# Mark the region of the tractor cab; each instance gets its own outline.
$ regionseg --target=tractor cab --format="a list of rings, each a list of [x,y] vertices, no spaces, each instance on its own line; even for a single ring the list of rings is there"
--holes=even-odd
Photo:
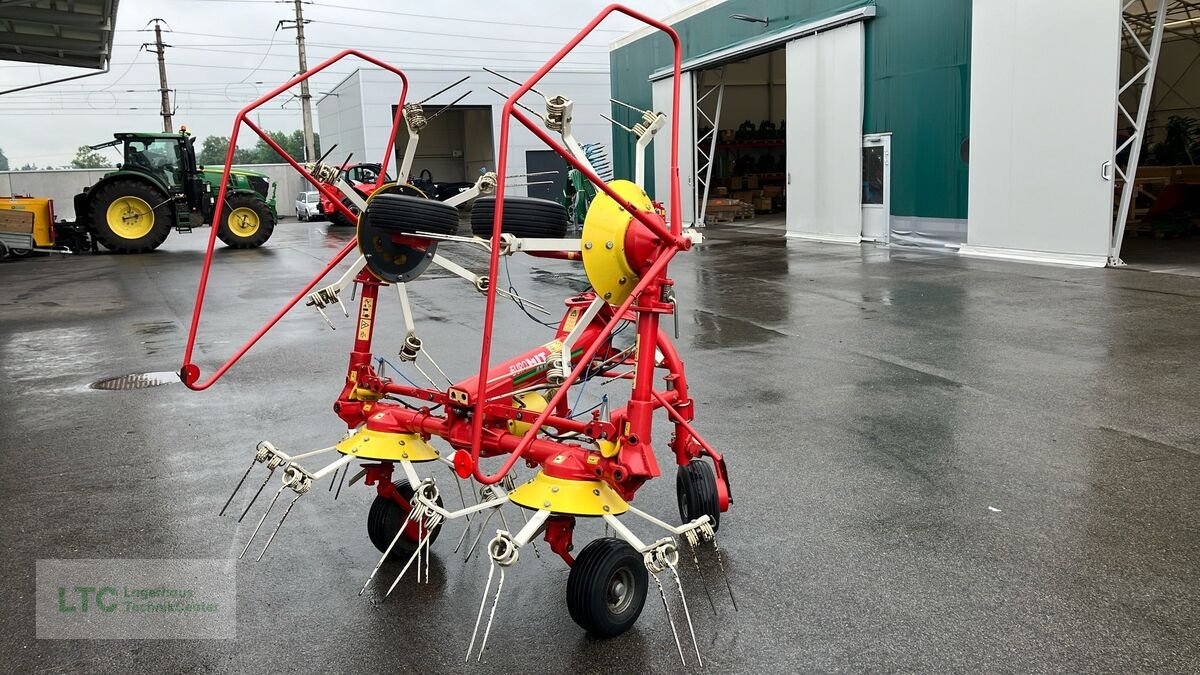
[[[205,182],[198,173],[194,148],[194,137],[178,134],[132,133],[117,133],[113,144],[122,143],[124,161],[118,170],[144,173],[175,197],[182,195],[190,211],[204,213],[207,205]]]

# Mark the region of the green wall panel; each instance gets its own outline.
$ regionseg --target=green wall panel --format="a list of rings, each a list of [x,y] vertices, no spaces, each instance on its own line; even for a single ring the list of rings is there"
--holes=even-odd
[[[819,19],[853,8],[875,3],[878,15],[866,24],[864,133],[893,132],[892,210],[895,215],[952,218],[966,218],[967,168],[960,158],[960,147],[969,129],[970,0],[818,0],[730,0],[675,24],[683,42],[686,60],[765,33],[763,26],[729,19],[729,15],[738,12],[771,18],[771,32],[793,24]],[[613,97],[647,109],[653,105],[649,73],[670,64],[670,43],[664,34],[654,34],[609,53]],[[624,131],[613,134],[613,160],[617,175],[632,175],[632,142]],[[648,185],[653,186],[653,161],[647,161]],[[632,123],[629,112],[618,110],[618,120]]]

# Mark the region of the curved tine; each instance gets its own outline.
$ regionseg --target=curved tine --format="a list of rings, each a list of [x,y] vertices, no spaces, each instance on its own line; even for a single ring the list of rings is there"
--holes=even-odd
[[[493,602],[488,621],[477,658],[477,662],[481,661],[482,655],[486,647],[487,642],[493,622],[498,603],[505,578],[505,568],[501,566],[500,575],[495,596]]]
[[[682,664],[686,666],[686,660],[684,657],[682,647],[679,639],[677,630],[667,601],[665,592],[657,573],[648,570],[650,574],[654,579],[658,588],[665,612],[674,637]]]
[[[685,616],[693,642],[698,661],[699,666],[704,667],[690,614],[680,576],[676,567],[673,563],[667,560],[667,565],[671,570],[677,583]]]
[[[258,462],[256,455],[251,464],[242,477],[220,511],[218,515],[223,516],[228,507],[250,473]]]
[[[288,488],[288,484],[283,484],[275,494],[272,499],[251,536],[247,542],[243,550],[239,556],[239,560],[243,557],[260,530],[262,526],[277,500],[284,490]]]
[[[400,538],[411,519],[415,509],[410,509],[409,514],[402,523],[395,536],[370,574],[359,593],[360,597],[364,592],[369,584],[389,555]]]
[[[733,593],[728,574],[724,565],[721,553],[714,536],[713,541],[713,545],[719,567],[723,575],[728,592],[735,611],[738,611],[737,603]]]
[[[270,480],[276,468],[270,468],[268,475],[258,489],[239,517],[237,522],[241,522],[262,492],[262,491]]]
[[[481,622],[483,613],[489,593],[496,566],[493,559],[490,566],[488,577],[483,594],[477,618],[464,662],[469,662],[470,654],[472,653],[479,626]]]

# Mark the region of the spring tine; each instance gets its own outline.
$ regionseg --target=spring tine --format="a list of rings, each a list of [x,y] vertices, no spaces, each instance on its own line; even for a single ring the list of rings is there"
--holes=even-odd
[[[424,376],[426,380],[430,382],[434,389],[439,389],[438,384],[414,361],[413,365],[418,372],[423,376]]]
[[[332,492],[334,485],[334,483],[338,473],[339,469],[335,469],[334,475],[331,478],[327,490],[328,492]]]
[[[285,483],[278,490],[270,502],[266,511],[265,511],[258,524],[245,546],[239,557],[240,560],[243,557],[259,531],[277,500],[284,490],[289,486]]]
[[[349,315],[346,307],[343,303],[339,292],[334,296],[337,301],[345,316],[347,319]]]
[[[724,565],[719,547],[717,546],[715,538],[713,540],[713,545],[719,568],[721,571],[725,581],[729,595],[735,611],[738,611],[737,603],[732,590],[727,571]]]
[[[421,546],[416,546],[416,583],[421,584]],[[421,537],[425,536],[425,519],[418,519],[416,522],[416,539],[420,543]]]
[[[426,546],[425,559],[426,566],[425,571],[425,583],[429,585],[430,575],[431,546]],[[431,534],[436,526],[436,519],[439,517],[435,514],[431,514],[429,523],[426,525]]]
[[[474,644],[487,600],[496,566],[493,559],[490,566],[488,577],[483,594],[480,607],[477,618],[464,662],[469,662],[470,654],[472,653]]]
[[[464,562],[468,561],[479,542],[492,516],[496,513],[498,509],[490,511],[487,517],[483,522],[471,546],[464,557]]]
[[[493,602],[489,617],[489,621],[486,627],[477,658],[478,663],[481,659],[490,633],[499,599],[505,578],[505,568],[501,566],[500,575],[495,596]]]
[[[258,463],[257,456],[252,461],[251,465],[246,471],[229,497],[219,513],[219,516],[223,516],[228,507],[250,473],[254,467]]]
[[[419,555],[423,547],[427,546],[432,531],[425,534],[423,538],[418,542],[417,548],[404,567],[393,582],[385,595],[385,598],[389,596],[413,562]]]
[[[467,508],[467,504],[465,500],[465,495],[461,483],[453,469],[450,469],[451,473],[454,474],[455,478],[454,482],[460,495],[460,501],[464,510]],[[464,517],[468,525],[471,521],[471,514],[466,514]]]
[[[686,666],[686,661],[684,657],[682,648],[669,606],[666,597],[664,589],[658,576],[655,572],[651,571],[650,574],[654,579],[660,593],[660,597],[663,603],[664,609],[674,637],[679,655],[682,663]]]
[[[689,539],[688,544],[692,554],[692,558],[697,572],[700,578],[702,586],[703,586],[709,603],[714,615],[716,614],[715,604],[710,591],[704,574],[699,562],[695,546]]]
[[[318,304],[314,306],[320,314],[323,319],[332,330],[336,330],[335,326],[326,314],[323,309],[321,305]]]
[[[433,359],[429,352],[427,348],[422,350],[427,358],[434,367],[450,385],[454,386],[454,381],[449,378],[446,374],[440,367],[437,362]]]
[[[275,468],[271,468],[267,476],[254,496],[244,509],[243,513],[239,516],[238,521],[240,523],[253,505],[273,475]]]
[[[400,538],[403,534],[404,530],[411,519],[415,509],[410,509],[409,514],[402,523],[395,536],[370,574],[359,593],[360,597],[364,592],[369,584],[389,555]]]
[[[693,642],[698,661],[699,666],[703,668],[703,662],[700,653],[692,621],[690,615],[680,576],[674,564],[668,560],[667,563],[673,574],[677,584],[680,593],[682,606],[685,613],[685,616]]]
[[[304,493],[298,493],[288,505],[283,515],[275,527],[259,555],[257,556],[256,561],[257,562],[261,561],[271,543],[295,504]]]
[[[453,553],[457,553],[460,549],[470,531],[471,527],[471,522],[468,520],[465,525],[464,530],[453,551]]]
[[[337,490],[334,496],[334,501],[338,501],[337,500],[340,495],[340,492],[345,481],[346,475],[350,469],[348,464],[344,469],[339,479],[338,484]]]

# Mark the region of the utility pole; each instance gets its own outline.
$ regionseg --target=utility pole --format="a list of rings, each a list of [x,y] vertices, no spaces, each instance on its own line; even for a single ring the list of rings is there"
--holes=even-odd
[[[173,133],[172,111],[170,101],[170,91],[168,87],[165,60],[165,48],[173,46],[162,43],[161,24],[166,23],[162,19],[156,18],[149,22],[154,24],[155,38],[154,49],[149,49],[149,43],[142,44],[144,49],[157,55],[160,84],[161,104],[161,115],[163,119],[163,133]]]
[[[301,89],[300,97],[302,110],[305,162],[313,161],[316,157],[313,132],[310,89],[308,79],[300,83]],[[295,14],[296,19],[280,21],[280,27],[293,22],[297,31],[296,40],[298,49],[299,67],[301,73],[307,71],[304,28],[306,21],[303,16],[303,0],[294,0]]]

